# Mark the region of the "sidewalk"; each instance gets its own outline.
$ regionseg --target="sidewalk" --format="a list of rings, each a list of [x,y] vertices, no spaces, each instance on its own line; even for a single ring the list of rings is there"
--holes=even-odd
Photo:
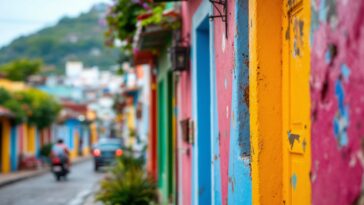
[[[102,205],[102,203],[100,202],[96,202],[95,199],[95,194],[97,190],[97,187],[94,187],[94,190],[88,195],[87,196],[84,200],[82,204],[83,205]]]
[[[92,193],[86,200],[83,205],[102,205],[102,203],[100,202],[95,202],[94,196]]]
[[[49,172],[49,167],[45,167],[37,170],[29,170],[21,171],[5,174],[0,174],[0,188],[7,185],[24,180],[34,177],[42,175]],[[72,163],[73,164],[77,164],[91,159],[91,156],[83,156],[85,157],[80,157],[73,160]]]

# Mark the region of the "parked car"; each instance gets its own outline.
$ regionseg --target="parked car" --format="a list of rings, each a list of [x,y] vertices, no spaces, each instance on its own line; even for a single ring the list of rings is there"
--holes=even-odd
[[[93,149],[94,163],[94,171],[98,171],[100,167],[109,166],[111,165],[115,162],[116,158],[122,156],[123,152],[122,147],[122,142],[120,139],[114,138],[101,138],[98,143],[94,145]]]

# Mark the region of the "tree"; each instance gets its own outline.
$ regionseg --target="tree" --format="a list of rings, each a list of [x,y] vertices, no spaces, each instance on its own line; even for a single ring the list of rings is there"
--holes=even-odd
[[[41,91],[34,89],[30,89],[13,93],[11,93],[4,89],[0,87],[0,105],[10,110],[14,115],[14,119],[16,123],[22,123],[26,122],[33,125],[37,126],[39,128],[43,128],[48,126],[55,121],[61,108],[60,104],[51,96]]]
[[[27,113],[27,121],[31,124],[35,125],[39,128],[43,128],[48,126],[55,121],[61,108],[60,104],[51,96],[43,92],[36,89],[28,89],[28,90],[17,92],[16,95],[17,100],[22,103],[23,110]]]
[[[4,88],[0,88],[0,105],[2,105],[11,98],[11,94],[5,89]]]
[[[18,59],[13,61],[6,64],[1,65],[0,68],[0,73],[2,73],[7,78],[14,81],[26,81],[29,76],[39,73],[43,65],[42,61],[38,59],[32,59],[34,60],[28,59]]]
[[[10,98],[10,99],[5,102],[4,102],[3,106],[9,110],[14,114],[14,120],[16,124],[22,123],[27,121],[27,112],[25,108],[25,105],[20,102],[14,98]]]

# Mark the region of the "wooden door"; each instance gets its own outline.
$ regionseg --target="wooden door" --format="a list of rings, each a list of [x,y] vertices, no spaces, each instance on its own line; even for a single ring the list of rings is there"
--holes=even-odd
[[[310,153],[310,96],[309,89],[310,55],[309,29],[310,19],[310,0],[285,0],[283,7],[283,19],[282,17],[283,27],[283,71],[282,93],[283,99],[283,182],[283,196],[286,204],[301,205],[306,205],[311,204],[310,177],[311,158]]]

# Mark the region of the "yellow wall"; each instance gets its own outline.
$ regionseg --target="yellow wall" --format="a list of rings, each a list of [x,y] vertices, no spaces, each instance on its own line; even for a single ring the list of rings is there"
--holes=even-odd
[[[136,121],[135,110],[134,106],[130,105],[129,107],[128,105],[126,116],[127,126],[129,129],[130,130],[134,130],[136,128],[135,121]]]
[[[37,154],[36,153],[36,127],[34,126],[28,125],[27,128],[27,145],[26,143],[27,149],[27,153],[33,155]]]
[[[250,110],[252,161],[252,176],[253,204],[269,205],[274,204],[310,204],[310,183],[309,179],[310,159],[310,142],[309,131],[310,127],[309,116],[309,59],[309,11],[310,7],[309,0],[304,0],[302,5],[296,7],[303,6],[303,10],[287,8],[288,0],[260,0],[249,2],[249,13],[251,24],[249,33],[250,43],[250,73],[249,77],[250,91]],[[296,11],[304,21],[304,39],[296,39],[291,31],[294,26],[292,22],[293,16],[288,19],[288,15],[295,15]],[[299,133],[302,139],[291,149],[288,134],[292,130]],[[300,58],[292,54],[293,46],[299,44],[303,40],[300,52],[304,57]],[[306,154],[301,154],[303,138],[306,140]],[[295,188],[293,188],[292,174],[295,174]],[[298,125],[293,119],[300,115]],[[294,4],[300,1],[290,1]],[[301,127],[307,131],[301,131]],[[287,26],[290,21],[291,25]]]
[[[20,129],[23,129],[23,150],[26,154],[28,151],[28,134],[29,136],[28,131],[28,125],[24,123],[25,124],[20,125],[23,127]]]
[[[71,159],[74,159],[78,157],[79,141],[79,134],[77,133],[75,133],[73,137],[74,142],[73,146],[74,145],[73,149],[70,151],[70,155]]]
[[[12,81],[5,79],[0,79],[0,87],[1,87],[7,90],[14,91],[18,91],[22,90],[27,89],[27,87],[24,82],[18,82]]]
[[[84,147],[82,151],[82,155],[85,156],[86,156],[90,154],[90,148],[88,147]]]
[[[96,123],[92,123],[90,126],[91,143],[92,146],[94,144],[97,143],[98,140],[97,129]]]
[[[1,138],[2,142],[2,151],[1,155],[2,159],[1,169],[2,173],[6,173],[10,172],[10,141],[11,127],[9,120],[5,118],[2,118],[0,121],[2,124],[2,134]]]
[[[282,134],[282,114],[281,75],[282,67],[281,69],[282,28],[281,24],[282,4],[282,0],[258,0],[249,2],[249,16],[251,24],[249,33],[250,59],[250,74],[249,78],[250,90],[250,116],[251,130],[252,176],[253,204],[271,205],[272,204],[283,204],[282,187],[282,142],[281,138]]]

